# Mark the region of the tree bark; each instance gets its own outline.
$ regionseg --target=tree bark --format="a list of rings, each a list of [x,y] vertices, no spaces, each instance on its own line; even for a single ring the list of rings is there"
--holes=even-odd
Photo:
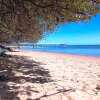
[[[12,51],[12,49],[3,45],[0,44],[0,48],[5,49],[9,51]]]
[[[10,51],[11,53],[12,49],[10,48],[0,44],[0,56],[6,55],[5,54],[6,51]]]

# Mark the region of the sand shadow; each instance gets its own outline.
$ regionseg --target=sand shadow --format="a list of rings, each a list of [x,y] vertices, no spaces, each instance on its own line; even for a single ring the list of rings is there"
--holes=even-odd
[[[3,57],[0,57],[0,100],[21,100],[17,98],[18,91],[16,91],[20,86],[20,84],[22,84],[26,82],[32,83],[41,84],[47,83],[53,81],[51,78],[51,77],[49,73],[48,69],[43,68],[43,65],[46,65],[41,62],[37,62],[29,59],[26,58],[28,57],[10,56],[5,57],[7,56]],[[27,93],[29,93],[29,87],[27,90]],[[39,91],[35,91],[33,92],[37,92]]]

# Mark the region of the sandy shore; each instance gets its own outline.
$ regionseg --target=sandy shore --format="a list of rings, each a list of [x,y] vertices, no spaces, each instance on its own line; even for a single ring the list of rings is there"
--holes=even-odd
[[[37,78],[42,79],[42,81],[37,80],[37,82],[27,81],[28,80],[21,78],[22,82],[19,84],[17,84],[21,87],[15,91],[24,91],[22,92],[17,93],[17,95],[20,99],[21,100],[100,100],[100,58],[92,57],[80,56],[72,55],[60,54],[54,53],[36,52],[18,51],[20,52],[14,52],[10,54],[13,55],[22,56],[27,57],[25,58],[34,62],[38,62],[38,65],[33,64],[35,65],[31,68],[27,66],[28,68],[25,69],[23,65],[23,68],[19,68],[25,72],[29,72],[29,70],[31,70],[31,72],[26,74],[26,73],[24,74],[20,71],[15,71],[15,76],[19,77],[23,77],[21,76],[28,78],[32,77],[33,79],[34,77]],[[34,73],[33,69],[35,68],[35,70],[38,69],[36,72],[40,74],[37,75],[36,73],[36,76],[31,73]],[[27,88],[31,90],[30,92],[29,90],[29,95],[27,95],[26,90]],[[40,68],[40,69],[37,68],[41,67]],[[10,84],[9,81],[8,84]],[[38,92],[35,92],[36,91]]]
[[[22,56],[33,57],[31,58],[39,56],[37,57],[48,57],[46,56],[50,57],[54,57],[55,59],[55,57],[59,58],[59,57],[67,59],[65,58],[75,58],[76,59],[77,58],[84,61],[84,60],[88,61],[92,62],[90,61],[96,62],[100,62],[100,57],[84,56],[76,55],[72,54],[74,55],[70,54],[56,53],[43,52],[39,52],[35,51],[34,52],[30,51],[31,52],[26,51],[16,50],[19,52],[14,52],[10,54],[14,55],[18,55]]]

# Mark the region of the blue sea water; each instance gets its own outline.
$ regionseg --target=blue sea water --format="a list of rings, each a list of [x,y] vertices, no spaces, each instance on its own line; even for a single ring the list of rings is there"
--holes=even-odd
[[[34,51],[49,52],[56,53],[71,54],[80,55],[89,56],[93,56],[100,57],[100,45],[98,46],[93,46],[95,45],[89,46],[81,46],[83,45],[79,46],[75,45],[77,46],[65,46],[67,47],[61,46],[48,46],[44,47],[46,46],[40,47],[42,46],[38,47],[34,47],[33,49],[33,46],[21,46],[20,49],[30,51]]]

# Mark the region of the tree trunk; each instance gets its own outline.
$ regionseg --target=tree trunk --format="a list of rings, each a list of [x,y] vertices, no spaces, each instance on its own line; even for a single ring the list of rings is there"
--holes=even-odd
[[[12,49],[8,47],[4,46],[0,44],[0,56],[6,55],[5,54],[5,52],[10,51],[12,51]]]

